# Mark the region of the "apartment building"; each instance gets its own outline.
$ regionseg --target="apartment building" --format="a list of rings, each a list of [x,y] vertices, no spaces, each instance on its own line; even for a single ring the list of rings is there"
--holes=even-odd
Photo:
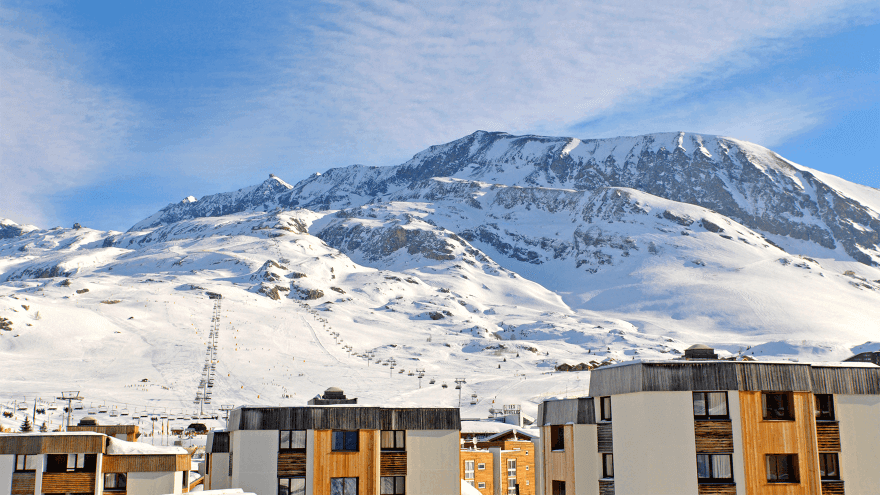
[[[241,407],[230,412],[228,431],[211,433],[208,438],[207,489],[234,487],[261,495],[373,495],[451,495],[460,493],[459,444],[460,417],[458,408],[390,408],[340,404],[324,406],[280,407]]]
[[[595,494],[718,494],[722,495],[767,494],[849,494],[880,494],[880,404],[880,367],[859,363],[811,364],[787,362],[727,361],[703,358],[706,348],[699,347],[686,354],[686,360],[623,363],[591,371],[590,397],[544,402],[538,411],[542,432],[539,481],[548,495]]]
[[[481,449],[474,447],[469,448],[463,448],[460,452],[460,473],[461,479],[478,490],[483,495],[495,495],[495,466],[494,453],[486,449]]]
[[[134,495],[157,495],[186,493],[190,490],[189,477],[191,457],[184,449],[177,447],[157,447],[125,441],[94,432],[14,433],[0,434],[0,494],[23,495],[57,494]]]

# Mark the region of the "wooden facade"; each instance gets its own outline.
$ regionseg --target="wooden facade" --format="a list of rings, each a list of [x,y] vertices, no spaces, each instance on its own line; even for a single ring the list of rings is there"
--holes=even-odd
[[[47,494],[80,493],[94,493],[96,485],[96,473],[52,473],[46,472],[42,474],[42,493]]]
[[[139,436],[139,425],[78,425],[68,427],[66,431],[73,432],[92,432],[99,433],[116,438],[119,435],[125,435],[125,441],[135,442]]]
[[[508,460],[513,458],[516,462],[516,482],[519,487],[519,495],[535,495],[537,490],[535,485],[536,481],[535,472],[535,457],[533,449],[523,448],[519,450],[502,450],[499,457],[500,459],[499,465],[494,468],[500,471],[501,489],[500,491],[503,495],[507,493],[506,489],[508,481]],[[509,443],[526,444],[531,445],[531,442],[511,442]]]
[[[380,452],[380,476],[406,476],[407,472],[407,452]]]
[[[733,453],[733,443],[732,424],[730,420],[713,420],[709,421],[701,420],[696,420],[694,425],[695,435],[696,453]]]
[[[821,495],[845,495],[844,485],[843,481],[836,480],[834,481],[823,481]]]
[[[13,473],[12,478],[11,491],[11,495],[33,495],[35,491],[35,483],[36,477],[35,473],[24,472],[22,473]]]
[[[841,450],[839,423],[835,421],[816,421],[817,442],[818,450],[820,452],[840,452]]]
[[[494,460],[493,455],[490,451],[484,450],[460,450],[460,467],[461,479],[474,482],[474,487],[478,489],[483,495],[494,495]],[[474,461],[474,479],[465,478],[465,461]],[[479,483],[485,483],[485,488],[479,488]],[[478,469],[481,464],[485,467],[482,469]]]
[[[278,455],[277,468],[278,477],[284,478],[291,477],[305,477],[307,469],[307,456],[306,452],[282,452]]]
[[[102,473],[108,473],[153,472],[164,472],[189,471],[191,467],[191,456],[188,454],[151,454],[147,455],[107,455],[103,456],[102,467]]]
[[[599,480],[599,495],[614,495],[615,491],[614,480]]]
[[[818,453],[815,429],[813,394],[809,392],[796,392],[791,394],[794,417],[794,421],[770,420],[763,420],[763,413],[761,392],[743,392],[739,392],[745,478],[747,493],[758,493],[770,495],[808,495],[821,493],[821,485],[818,472]],[[799,483],[772,483],[767,481],[766,464],[766,454],[796,454],[798,461]]]
[[[736,484],[719,484],[698,484],[698,495],[736,495]]]
[[[603,453],[613,453],[613,430],[611,422],[602,422],[597,425],[598,452]]]
[[[98,434],[64,435],[16,435],[0,435],[0,455],[18,454],[23,455],[79,453],[104,453],[106,436]]]
[[[580,398],[544,401],[539,407],[539,415],[537,420],[538,426],[553,425],[576,424],[596,424],[596,418],[593,397],[583,397]]]
[[[563,425],[564,435],[564,450],[560,451],[555,451],[551,450],[551,442],[547,441],[542,441],[542,457],[544,465],[544,494],[553,494],[553,481],[564,481],[568,489],[573,489],[575,485],[575,465],[573,427],[572,425]],[[541,434],[543,439],[549,439],[551,426],[545,426],[541,428]]]
[[[229,418],[229,430],[417,430],[460,430],[460,414],[458,408],[403,408],[311,406],[307,407],[279,407],[241,408],[233,410]]]
[[[358,493],[379,493],[379,477],[380,467],[379,450],[380,434],[379,430],[371,430],[361,429],[359,433],[359,450],[355,452],[334,452],[331,448],[332,430],[317,430],[314,434],[314,456],[313,477],[314,495],[330,495],[331,478],[340,477],[359,477],[359,484]],[[362,408],[340,408],[337,410],[356,409]]]

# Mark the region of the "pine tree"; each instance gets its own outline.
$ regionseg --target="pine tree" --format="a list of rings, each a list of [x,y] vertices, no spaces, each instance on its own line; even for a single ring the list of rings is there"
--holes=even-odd
[[[33,425],[32,425],[28,416],[27,415],[23,423],[21,424],[20,429],[21,432],[32,432],[33,430]]]
[[[46,423],[46,421],[44,421],[41,426],[39,430],[41,432],[49,432],[48,427]]]

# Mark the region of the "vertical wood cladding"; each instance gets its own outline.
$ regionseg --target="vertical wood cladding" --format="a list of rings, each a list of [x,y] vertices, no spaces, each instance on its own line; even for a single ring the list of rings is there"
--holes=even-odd
[[[700,484],[698,487],[698,495],[736,495],[736,484]]]
[[[564,451],[555,451],[551,450],[551,442],[547,441],[542,442],[543,448],[542,454],[544,465],[544,494],[553,494],[552,481],[565,481],[568,493],[575,493],[575,467],[573,429],[573,425],[562,425],[564,432]],[[542,428],[542,438],[550,439],[550,426],[546,426]]]
[[[96,473],[48,473],[43,473],[42,480],[42,493],[47,494],[78,493],[94,493],[95,489]]]
[[[821,492],[818,470],[818,454],[815,429],[813,393],[792,393],[793,421],[764,421],[761,392],[739,391],[746,492],[765,495],[813,495]],[[767,481],[765,454],[794,454],[798,456],[799,476],[799,483],[771,483]]]
[[[603,453],[613,453],[613,446],[612,423],[599,423],[597,427],[598,447],[598,452]]]
[[[844,495],[844,481],[822,481],[822,495]]]
[[[307,466],[307,454],[304,452],[283,452],[278,455],[277,472],[279,477],[302,477],[306,476]]]
[[[104,453],[105,436],[98,434],[66,435],[59,435],[45,434],[47,435],[10,436],[0,435],[0,455],[16,454],[23,455],[50,454],[86,453]]]
[[[460,467],[461,479],[465,479],[465,461],[474,461],[474,478],[466,481],[473,481],[475,487],[484,495],[494,495],[494,471],[493,456],[491,452],[483,450],[460,450]],[[485,464],[485,469],[479,470],[479,464]],[[485,488],[479,488],[479,483],[485,483]],[[506,483],[506,475],[502,478]]]
[[[841,452],[839,424],[840,423],[828,421],[817,421],[816,424],[818,451],[821,452]]]
[[[380,476],[405,476],[407,473],[407,452],[382,452],[380,455]]]
[[[230,430],[317,430],[332,429],[355,430],[460,430],[460,413],[458,408],[390,408],[368,407],[330,407],[302,407],[242,408],[231,411],[229,422]]]
[[[615,495],[614,481],[606,480],[599,480],[599,495]]]
[[[826,367],[817,366],[812,368],[813,392],[817,394],[832,394],[859,395],[868,394],[873,395],[880,394],[880,367],[863,368]]]
[[[11,488],[11,495],[33,495],[35,490],[35,473],[13,473]]]
[[[153,472],[186,471],[191,469],[191,456],[188,454],[150,454],[148,455],[104,455],[102,463],[102,473]]]
[[[694,429],[695,433],[696,453],[733,453],[733,442],[732,425],[731,421],[695,421]]]
[[[331,478],[338,477],[357,477],[359,481],[359,493],[368,494],[379,493],[379,430],[359,430],[359,450],[355,452],[333,452],[331,448],[332,444],[332,430],[316,430],[314,436],[314,495],[330,495],[330,488]]]

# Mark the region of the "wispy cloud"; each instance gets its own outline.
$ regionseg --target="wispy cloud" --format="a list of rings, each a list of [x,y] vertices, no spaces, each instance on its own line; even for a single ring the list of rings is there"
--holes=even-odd
[[[131,123],[131,105],[111,90],[84,81],[80,67],[70,63],[75,48],[40,32],[40,20],[4,9],[0,11],[0,146],[0,216],[10,217],[16,221],[43,224],[56,219],[48,198],[54,192],[93,181],[123,150],[123,142]]]

